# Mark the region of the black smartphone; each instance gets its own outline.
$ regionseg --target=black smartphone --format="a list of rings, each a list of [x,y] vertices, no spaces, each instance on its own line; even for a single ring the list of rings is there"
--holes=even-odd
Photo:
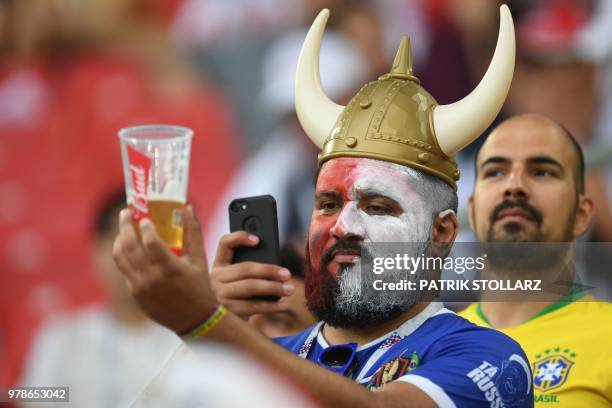
[[[247,261],[251,261],[261,263],[280,265],[280,251],[278,233],[278,227],[276,203],[275,199],[270,195],[247,197],[234,199],[230,204],[228,210],[229,214],[230,230],[232,232],[240,230],[244,230],[259,237],[259,244],[254,247],[239,247],[235,249],[232,263],[237,263]],[[280,297],[270,296],[256,297],[262,300],[277,301]]]

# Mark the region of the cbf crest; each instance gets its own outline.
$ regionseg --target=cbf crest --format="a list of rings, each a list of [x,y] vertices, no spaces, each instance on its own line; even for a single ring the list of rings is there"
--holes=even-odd
[[[568,349],[562,350],[558,347],[553,350],[548,349],[543,353],[536,356],[539,360],[533,363],[534,381],[534,388],[541,392],[546,392],[561,387],[567,380],[574,362],[575,354]]]

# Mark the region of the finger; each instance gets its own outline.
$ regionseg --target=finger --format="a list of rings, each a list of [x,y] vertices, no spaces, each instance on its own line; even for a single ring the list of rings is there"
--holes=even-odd
[[[170,264],[173,256],[166,243],[164,242],[156,231],[154,224],[148,219],[142,219],[139,223],[142,239],[142,245],[146,258],[153,264],[157,264],[166,265]]]
[[[183,214],[184,236],[184,240],[183,247],[185,255],[195,262],[207,262],[204,246],[201,225],[191,205],[188,204]]]
[[[257,300],[238,300],[223,302],[224,306],[237,315],[241,317],[249,317],[254,314],[271,314],[289,310],[289,304],[286,299],[282,299],[276,302]]]
[[[132,294],[133,292],[133,285],[131,281],[129,279],[125,278],[125,285],[129,293]]]
[[[279,297],[291,295],[295,289],[293,284],[289,283],[282,283],[274,281],[259,279],[248,279],[226,284],[220,286],[218,296],[222,299],[230,299],[234,300],[238,299],[242,299],[246,300],[256,296],[275,296]]]
[[[140,241],[133,225],[132,216],[129,209],[125,209],[120,212],[119,219],[119,231],[117,247],[117,251],[120,251],[123,255],[125,259],[131,266],[131,272],[136,273],[144,270],[148,267],[149,262],[145,254]]]
[[[250,278],[257,279],[265,279],[283,282],[288,280],[291,278],[291,274],[288,269],[275,265],[252,262],[242,262],[240,263],[226,266],[213,269],[212,274],[218,282],[226,283]]]
[[[138,271],[134,268],[122,251],[120,243],[120,239],[118,236],[113,243],[112,255],[115,263],[121,272],[128,281],[134,279],[138,275]]]
[[[234,248],[242,246],[252,247],[258,245],[259,239],[257,236],[250,234],[245,231],[237,231],[232,233],[224,235],[221,239],[219,243],[213,267],[227,265],[231,263],[234,255]]]

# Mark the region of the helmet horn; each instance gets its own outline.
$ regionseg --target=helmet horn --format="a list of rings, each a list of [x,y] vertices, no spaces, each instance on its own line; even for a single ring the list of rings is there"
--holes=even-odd
[[[433,112],[433,125],[436,138],[441,149],[447,156],[452,156],[476,139],[492,122],[499,112],[504,102],[511,84],[513,75],[515,55],[515,37],[512,17],[507,6],[503,4],[500,9],[500,26],[496,49],[488,69],[478,86],[467,96],[461,100],[451,104],[437,106]]]
[[[329,13],[329,9],[324,9],[319,13],[308,32],[305,39],[299,56],[296,74],[295,87],[295,105],[298,118],[305,132],[316,146],[322,149],[325,140],[330,133],[338,118],[344,109],[344,106],[336,104],[326,96],[322,88],[319,69],[319,58],[322,39]]]

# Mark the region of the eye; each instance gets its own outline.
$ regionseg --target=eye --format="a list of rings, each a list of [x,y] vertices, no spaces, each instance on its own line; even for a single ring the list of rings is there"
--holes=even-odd
[[[556,177],[556,174],[552,171],[548,169],[544,168],[536,168],[538,169],[534,169],[533,174],[537,177]]]
[[[364,209],[365,212],[371,215],[388,215],[392,213],[392,209],[389,208],[389,207],[374,203],[372,203],[365,206]]]
[[[340,209],[340,204],[335,201],[331,201],[327,200],[329,201],[324,201],[320,203],[319,208],[324,211],[327,212],[332,212],[337,210]]]
[[[483,174],[483,178],[490,178],[502,176],[504,173],[503,169],[497,168],[490,168],[492,169],[487,169]]]

